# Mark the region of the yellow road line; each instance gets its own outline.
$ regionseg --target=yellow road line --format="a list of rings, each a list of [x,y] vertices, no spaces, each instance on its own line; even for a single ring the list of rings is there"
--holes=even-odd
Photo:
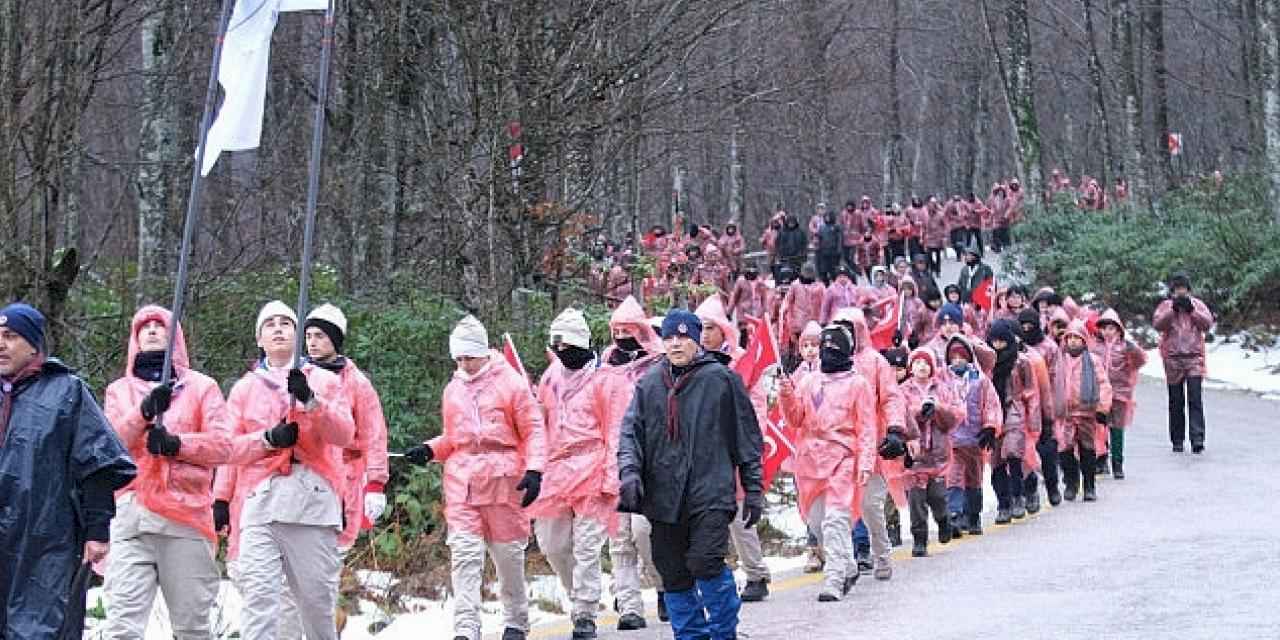
[[[993,524],[984,526],[984,536],[977,536],[966,534],[960,538],[953,539],[946,544],[936,542],[936,532],[930,532],[935,537],[929,546],[929,557],[937,556],[956,546],[978,541],[992,533],[1005,531],[1015,526],[1011,524]],[[820,583],[823,577],[822,573],[802,574],[770,583],[770,594],[786,592]],[[572,634],[572,621],[566,621],[530,630],[528,640],[539,640]],[[893,560],[899,562],[918,559],[911,556],[910,546],[904,539],[904,544],[890,555]],[[596,618],[597,626],[602,629],[616,626],[618,615],[611,612]],[[1049,506],[1046,499],[1040,512],[1033,514],[1029,513],[1020,523],[1024,524],[1055,508]],[[659,622],[656,613],[646,616],[646,623],[651,626],[665,623]]]

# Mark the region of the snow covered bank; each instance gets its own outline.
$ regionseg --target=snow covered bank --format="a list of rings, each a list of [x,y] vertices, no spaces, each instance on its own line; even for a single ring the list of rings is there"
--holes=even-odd
[[[1280,400],[1280,342],[1274,337],[1261,337],[1244,332],[1216,340],[1206,345],[1206,356],[1208,375],[1204,387],[1213,388],[1241,390],[1261,395],[1266,399]],[[1148,350],[1148,363],[1141,371],[1142,375],[1161,380],[1165,379],[1163,367],[1158,349]]]

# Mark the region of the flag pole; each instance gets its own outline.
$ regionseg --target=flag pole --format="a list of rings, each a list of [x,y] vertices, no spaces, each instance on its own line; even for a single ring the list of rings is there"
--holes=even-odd
[[[217,35],[215,41],[199,133],[199,139],[193,169],[179,258],[178,270],[171,309],[171,317],[161,375],[161,384],[168,384],[171,380],[173,357],[179,326],[184,310],[185,289],[187,284],[191,247],[193,243],[194,230],[198,223],[203,180],[201,174],[208,132],[212,123],[214,101],[216,97],[222,50],[234,0],[222,0]],[[156,416],[156,427],[163,428],[162,416]]]
[[[308,311],[313,252],[313,240],[321,169],[326,107],[329,84],[329,74],[334,35],[335,0],[329,0],[324,19],[319,75],[309,169],[309,176],[304,229],[303,247],[297,313],[300,318],[305,318]],[[298,326],[295,338],[295,365],[301,367],[305,349],[305,331]]]

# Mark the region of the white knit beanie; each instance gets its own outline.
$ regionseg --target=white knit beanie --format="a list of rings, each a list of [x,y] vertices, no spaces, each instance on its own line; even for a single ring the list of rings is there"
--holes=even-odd
[[[293,309],[286,304],[279,300],[273,300],[265,305],[260,311],[257,317],[255,328],[255,336],[260,334],[261,329],[268,319],[273,317],[282,316],[288,318],[297,326],[297,316]]]
[[[347,319],[341,310],[337,307],[329,303],[325,303],[312,310],[308,315],[306,320],[320,320],[332,324],[336,327],[345,335],[347,332]]]
[[[467,315],[455,327],[450,336],[449,342],[451,359],[456,359],[462,357],[483,357],[489,353],[489,343],[486,329],[481,322],[472,315]]]
[[[590,330],[585,317],[581,311],[568,307],[551,323],[550,334],[552,343],[556,343],[558,335],[560,342],[584,349],[590,349]]]

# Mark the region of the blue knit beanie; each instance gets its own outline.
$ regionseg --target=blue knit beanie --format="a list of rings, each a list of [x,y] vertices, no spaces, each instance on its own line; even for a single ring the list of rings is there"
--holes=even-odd
[[[960,306],[954,303],[945,303],[938,312],[938,318],[940,322],[946,320],[962,326],[964,322],[963,316],[963,312]]]
[[[678,335],[684,335],[696,342],[700,342],[702,327],[702,322],[695,314],[685,309],[672,309],[666,315],[661,326],[661,338],[666,338]]]
[[[8,329],[23,337],[38,352],[44,352],[45,318],[38,310],[24,303],[14,303],[0,310],[0,326]]]

